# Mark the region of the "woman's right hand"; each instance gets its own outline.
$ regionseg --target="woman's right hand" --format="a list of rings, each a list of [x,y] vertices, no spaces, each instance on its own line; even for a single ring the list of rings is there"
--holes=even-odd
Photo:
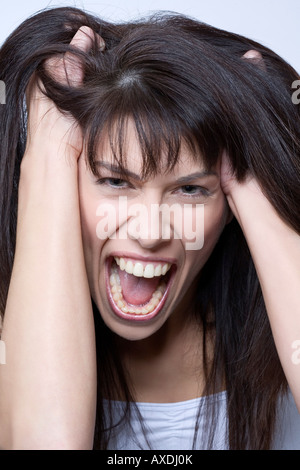
[[[33,158],[36,165],[38,159],[50,158],[49,164],[53,165],[53,159],[66,161],[72,165],[76,163],[82,151],[82,134],[79,127],[72,117],[61,113],[53,102],[45,96],[42,90],[42,85],[34,75],[31,79],[27,91],[28,124],[27,135],[27,144],[22,164],[22,168],[26,167]],[[61,56],[46,60],[45,66],[46,70],[55,81],[74,87],[79,87],[82,83],[84,71],[82,62],[75,54],[67,53]],[[83,26],[77,31],[70,44],[73,47],[85,52],[88,52],[92,46],[95,35],[93,31],[87,26]],[[96,36],[100,48],[103,47],[103,40],[98,36]]]
[[[27,91],[29,113],[27,147],[22,161],[19,188],[17,236],[14,262],[5,311],[2,338],[6,346],[7,356],[6,365],[0,367],[0,449],[91,449],[93,445],[97,386],[95,332],[90,290],[87,277],[82,240],[78,185],[78,159],[82,151],[83,142],[80,129],[72,118],[61,113],[50,99],[43,94],[34,75]],[[49,71],[56,80],[62,82],[67,81],[73,86],[81,86],[83,75],[83,67],[75,54],[69,53],[46,62]],[[88,52],[95,34],[88,27],[81,27],[70,44]]]

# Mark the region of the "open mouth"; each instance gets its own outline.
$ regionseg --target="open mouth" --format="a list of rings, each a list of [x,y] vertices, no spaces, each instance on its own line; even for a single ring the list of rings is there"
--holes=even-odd
[[[110,303],[114,311],[119,317],[129,320],[150,320],[160,312],[167,298],[176,268],[174,264],[169,262],[147,261],[133,259],[125,257],[113,256],[108,259],[107,266],[106,286]]]

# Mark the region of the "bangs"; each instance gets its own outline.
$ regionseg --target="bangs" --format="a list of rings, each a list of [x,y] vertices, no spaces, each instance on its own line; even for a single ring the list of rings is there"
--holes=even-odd
[[[134,126],[143,161],[142,173],[144,177],[162,170],[162,162],[167,163],[167,170],[171,170],[177,163],[182,145],[186,146],[194,159],[209,169],[214,166],[224,146],[228,129],[227,115],[222,102],[224,88],[217,81],[216,63],[211,60],[208,46],[191,47],[191,42],[182,34],[180,38],[181,44],[174,42],[174,34],[168,35],[162,34],[162,29],[152,25],[150,31],[146,28],[138,28],[126,36],[116,46],[97,56],[97,70],[87,71],[85,87],[86,99],[90,104],[88,111],[80,120],[85,133],[88,161],[92,170],[97,171],[94,163],[103,142],[108,142],[114,159],[121,169],[126,166],[128,125],[130,121]]]
[[[103,101],[85,131],[87,159],[92,172],[97,175],[98,166],[94,164],[105,150],[109,149],[115,163],[121,171],[127,167],[128,149],[129,140],[132,136],[128,129],[133,129],[138,143],[142,162],[141,178],[146,178],[162,172],[170,171],[176,166],[183,148],[187,149],[191,157],[195,162],[209,170],[216,164],[224,147],[224,143],[220,137],[223,133],[212,130],[211,121],[211,116],[197,114],[196,120],[184,114],[183,109],[179,116],[178,104],[163,103],[149,94],[143,96],[136,92],[131,96],[127,93],[107,102]],[[113,107],[112,103],[119,103]]]

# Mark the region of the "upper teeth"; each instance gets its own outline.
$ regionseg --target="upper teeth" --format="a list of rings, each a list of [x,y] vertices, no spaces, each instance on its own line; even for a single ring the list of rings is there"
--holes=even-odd
[[[153,264],[151,263],[144,264],[139,261],[125,260],[124,258],[114,257],[115,260],[121,270],[125,270],[127,273],[132,274],[137,277],[151,278],[159,276],[165,275],[172,265],[168,263],[162,263],[164,264],[158,263]]]

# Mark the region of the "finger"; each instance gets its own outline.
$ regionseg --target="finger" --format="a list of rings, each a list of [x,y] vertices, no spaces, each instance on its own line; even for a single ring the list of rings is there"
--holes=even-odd
[[[233,169],[228,155],[226,151],[224,150],[222,154],[221,161],[221,170],[220,174],[221,178],[221,185],[223,192],[227,195],[232,185],[235,184],[235,178]]]
[[[97,34],[90,28],[86,26],[81,26],[77,32],[74,36],[70,44],[71,45],[76,48],[85,52],[88,52],[91,48],[93,44],[94,41],[96,40],[98,46],[100,50],[104,50],[105,46],[105,43],[102,37]]]
[[[221,161],[221,172],[222,176],[225,176],[231,178],[234,176],[234,172],[232,167],[228,153],[224,150],[222,154]]]
[[[67,52],[63,57],[54,57],[47,60],[46,66],[46,70],[50,73],[52,77],[60,83],[76,87],[82,83],[84,74],[84,66],[81,58],[77,55],[71,52]],[[82,26],[75,34],[70,44],[73,48],[86,53],[87,54],[92,47],[95,40],[100,51],[103,51],[105,47],[105,43],[103,39],[90,28],[86,26]]]
[[[73,86],[78,86],[83,82],[84,71],[82,62],[79,57],[74,54],[67,52],[64,57],[64,65],[67,82]],[[82,26],[77,32],[74,36],[70,44],[74,48],[84,52],[88,52],[91,48],[95,37],[94,32],[90,28],[86,26]]]
[[[242,58],[250,61],[255,65],[256,65],[262,69],[262,70],[266,70],[266,68],[264,60],[261,53],[259,51],[250,49],[242,56]]]

